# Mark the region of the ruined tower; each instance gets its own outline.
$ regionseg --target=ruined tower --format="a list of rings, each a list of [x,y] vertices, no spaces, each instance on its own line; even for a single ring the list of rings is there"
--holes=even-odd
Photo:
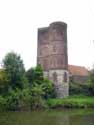
[[[68,83],[69,79],[68,68],[68,64],[67,47],[67,24],[63,22],[53,22],[55,23],[51,23],[49,27],[39,28],[38,31],[38,44],[37,59],[37,63],[42,65],[44,70],[44,75],[49,78],[49,79],[53,81],[53,83],[55,86],[56,94],[58,98],[62,98],[68,96],[69,89],[69,85]]]

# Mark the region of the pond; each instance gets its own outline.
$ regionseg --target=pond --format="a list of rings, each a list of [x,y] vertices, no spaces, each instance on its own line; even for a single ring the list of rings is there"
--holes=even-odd
[[[66,109],[62,110],[57,110],[41,111],[37,111],[25,112],[27,111],[19,112],[1,112],[0,115],[0,125],[94,125],[94,109],[75,109],[67,110],[69,109],[65,110]]]

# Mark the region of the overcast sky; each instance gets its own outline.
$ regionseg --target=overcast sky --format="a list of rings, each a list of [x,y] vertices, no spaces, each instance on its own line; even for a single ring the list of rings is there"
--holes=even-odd
[[[92,67],[92,66],[94,62],[94,42],[93,44],[94,36],[94,0],[0,0],[0,62],[1,62],[7,52],[13,51],[21,55],[22,58],[24,62],[26,69],[27,69],[36,65],[37,49],[37,28],[40,27],[45,27],[49,25],[51,23],[55,21],[62,21],[67,23],[68,25],[68,56],[69,64],[85,66],[86,67]]]

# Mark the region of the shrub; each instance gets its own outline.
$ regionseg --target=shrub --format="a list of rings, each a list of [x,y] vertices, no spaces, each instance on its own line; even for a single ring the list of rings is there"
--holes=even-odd
[[[80,95],[78,94],[82,95],[80,94],[85,95],[89,95],[87,96],[91,95],[90,84],[78,84],[75,82],[71,82],[69,85],[69,94],[72,95]]]
[[[2,96],[0,96],[0,112],[2,110],[6,110],[7,106],[6,108],[7,104],[6,98],[5,98]]]
[[[31,92],[31,109],[40,109],[45,107],[45,102],[43,98],[44,94],[45,94],[43,90],[42,85],[34,84],[36,85],[32,87]]]
[[[12,110],[19,110],[19,103],[21,96],[21,92],[17,89],[15,90],[10,90],[10,91],[7,97],[6,96],[7,102],[7,109]]]

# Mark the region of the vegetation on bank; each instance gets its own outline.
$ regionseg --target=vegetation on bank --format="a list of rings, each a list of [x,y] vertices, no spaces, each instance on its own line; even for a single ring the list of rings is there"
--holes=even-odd
[[[27,71],[25,71],[24,65],[22,60],[20,56],[13,52],[11,52],[7,54],[3,60],[3,65],[1,70],[0,71],[0,109],[10,110],[23,110],[41,108],[47,107],[46,106],[45,100],[54,96],[54,91],[52,82],[48,80],[49,79],[43,77],[43,70],[41,66],[39,65],[38,64],[35,68],[31,68]]]
[[[0,110],[28,110],[45,108],[50,107],[50,108],[65,107],[69,108],[76,107],[94,107],[94,99],[90,96],[94,96],[94,73],[92,72],[91,71],[89,82],[89,84],[84,85],[76,84],[76,82],[75,81],[71,81],[69,88],[69,91],[70,97],[63,99],[56,99],[54,88],[54,86],[51,81],[46,78],[43,77],[43,70],[41,66],[42,65],[38,65],[34,68],[30,68],[27,72],[24,67],[23,61],[20,56],[13,52],[10,52],[9,54],[8,52],[3,60],[2,69],[0,69]],[[72,95],[78,95],[81,94],[84,96],[80,96],[78,97]]]
[[[49,99],[47,102],[50,108],[94,108],[94,97],[82,96],[72,96],[62,99]]]
[[[90,96],[94,96],[94,83],[82,84],[74,82],[70,82],[69,85],[69,93],[71,96],[75,95],[79,95]]]

